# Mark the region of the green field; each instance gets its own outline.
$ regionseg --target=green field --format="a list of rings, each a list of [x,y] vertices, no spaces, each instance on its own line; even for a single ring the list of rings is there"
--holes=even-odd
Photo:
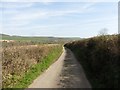
[[[26,41],[24,42],[29,41],[35,42],[46,43],[64,43],[76,40],[80,40],[82,38],[74,37],[76,38],[71,38],[67,37],[69,38],[60,37],[62,38],[58,37],[39,37],[35,36],[37,37],[27,36],[29,37],[21,36],[12,36],[4,34],[0,34],[0,37],[3,37],[1,38],[0,39],[3,40],[9,40],[22,41]]]

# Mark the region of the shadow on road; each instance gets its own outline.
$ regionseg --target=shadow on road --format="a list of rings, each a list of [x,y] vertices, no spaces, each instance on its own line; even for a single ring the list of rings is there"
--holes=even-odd
[[[91,86],[85,76],[81,66],[80,65],[75,58],[73,54],[69,49],[65,48],[66,52],[66,57],[65,55],[64,63],[61,75],[60,76],[60,85],[64,88],[90,88]]]

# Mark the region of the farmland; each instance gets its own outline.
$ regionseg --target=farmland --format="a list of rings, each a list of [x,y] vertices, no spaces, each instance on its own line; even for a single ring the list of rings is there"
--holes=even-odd
[[[80,39],[81,38],[66,38],[48,37],[32,37],[16,36],[12,36],[4,34],[0,34],[1,38],[2,46],[1,50],[0,50],[2,54],[2,79],[3,77],[2,86],[4,88],[12,88],[16,87],[16,88],[20,87],[24,88],[28,86],[37,76],[45,70],[59,57],[62,52],[62,45],[66,42],[67,42]]]
[[[64,43],[76,40],[80,40],[82,38],[73,37],[75,38],[67,37],[68,38],[62,37],[43,37],[35,36],[37,37],[27,36],[12,36],[4,34],[0,34],[1,39],[0,37],[0,39],[3,40],[7,40],[13,42],[13,41],[24,42],[28,42],[37,43],[35,42],[39,43],[43,43],[41,44],[46,43],[48,44],[49,42],[50,44],[53,43],[58,43],[56,44],[61,43],[59,44]]]
[[[25,88],[32,84],[34,80],[46,70],[52,64],[56,61],[61,54],[62,52],[62,46],[68,48],[64,50],[63,55],[61,62],[62,64],[59,63],[63,69],[60,70],[66,71],[59,77],[63,76],[64,80],[67,80],[65,76],[65,72],[67,77],[69,78],[73,74],[74,78],[75,78],[79,77],[79,80],[81,80],[79,76],[82,74],[78,71],[71,74],[69,73],[77,70],[73,70],[76,65],[78,64],[77,62],[73,64],[74,58],[69,59],[68,56],[71,57],[72,53],[73,52],[77,60],[82,66],[89,81],[93,89],[94,88],[114,88],[119,87],[118,83],[120,74],[119,69],[120,71],[120,64],[119,60],[120,54],[119,56],[120,50],[120,42],[119,35],[103,35],[99,36],[85,39],[72,39],[74,38],[69,39],[65,39],[65,38],[61,40],[54,38],[57,40],[50,42],[45,41],[44,43],[40,41],[42,40],[35,41],[31,39],[27,40],[26,40],[22,38],[21,40],[16,40],[13,38],[7,41],[2,41],[2,47],[0,51],[1,51],[2,55],[2,79],[3,77],[2,86],[4,88]],[[61,82],[70,88],[70,82],[75,83],[78,81],[74,80],[74,81],[69,80],[69,84],[67,85],[66,84],[66,82]],[[76,68],[80,69],[79,64]],[[45,79],[44,78],[45,82],[49,82]],[[82,86],[83,84],[79,85],[77,86]],[[48,76],[53,73],[51,73],[47,72],[50,74]],[[72,51],[72,52],[70,52],[69,49]],[[64,64],[66,63],[67,63],[65,66]],[[54,71],[53,69],[50,71]],[[86,87],[86,83],[84,86]],[[66,65],[68,64],[69,64],[71,65]],[[50,77],[46,77],[49,78],[51,78]],[[81,82],[82,81],[78,82],[81,83]],[[58,40],[57,42],[55,41]],[[76,40],[78,41],[73,41]]]
[[[3,88],[14,88],[16,85],[16,88],[21,87],[27,87],[32,81],[33,80],[41,73],[46,69],[59,57],[62,52],[62,45],[58,44],[36,44],[32,45],[24,42],[24,44],[19,42],[20,43],[16,42],[18,43],[16,44],[9,43],[7,42],[2,43],[4,44],[0,51],[2,52],[2,76],[3,80],[2,85]],[[20,45],[17,45],[18,44]]]
[[[65,47],[69,48],[74,53],[76,57],[83,67],[87,76],[88,79],[92,85],[93,88],[117,88],[119,87],[120,75],[120,63],[119,59],[120,55],[120,39],[119,37],[120,35],[101,35],[103,36],[99,36],[82,40],[69,43],[65,44]]]

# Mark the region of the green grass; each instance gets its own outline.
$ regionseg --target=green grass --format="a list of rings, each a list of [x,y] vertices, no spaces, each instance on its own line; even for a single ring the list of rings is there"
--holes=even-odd
[[[15,84],[15,88],[24,88],[28,87],[28,84],[29,86],[36,77],[37,77],[44,71],[56,60],[57,60],[60,55],[62,51],[62,48],[54,48],[42,61],[42,62],[35,65],[31,68],[19,82],[16,86]]]
[[[60,46],[58,47],[53,48],[53,50],[44,58],[43,58],[42,62],[41,62],[37,64],[32,67],[31,68],[28,72],[24,74],[23,78],[20,79],[17,83],[18,84],[16,84],[11,88],[27,88],[33,81],[35,79],[44,71],[54,62],[55,62],[55,59],[56,61],[61,54],[62,52],[62,47]]]
[[[17,36],[9,36],[5,35],[7,36],[3,35],[2,38],[4,40],[11,40],[24,41],[39,41],[46,40],[47,42],[48,38],[46,37],[29,37]]]
[[[61,37],[62,38],[58,37],[50,37],[46,36],[44,37],[38,36],[32,37],[34,36],[12,36],[4,34],[0,34],[0,38],[1,36],[2,38],[1,37],[0,40],[12,40],[24,42],[29,41],[35,42],[46,43],[65,43],[71,41],[78,40],[82,39],[77,37],[72,38],[68,37],[69,38]]]

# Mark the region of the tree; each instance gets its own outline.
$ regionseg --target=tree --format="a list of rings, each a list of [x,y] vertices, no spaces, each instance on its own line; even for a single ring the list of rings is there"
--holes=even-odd
[[[107,35],[108,29],[106,28],[104,28],[99,31],[99,35]]]

